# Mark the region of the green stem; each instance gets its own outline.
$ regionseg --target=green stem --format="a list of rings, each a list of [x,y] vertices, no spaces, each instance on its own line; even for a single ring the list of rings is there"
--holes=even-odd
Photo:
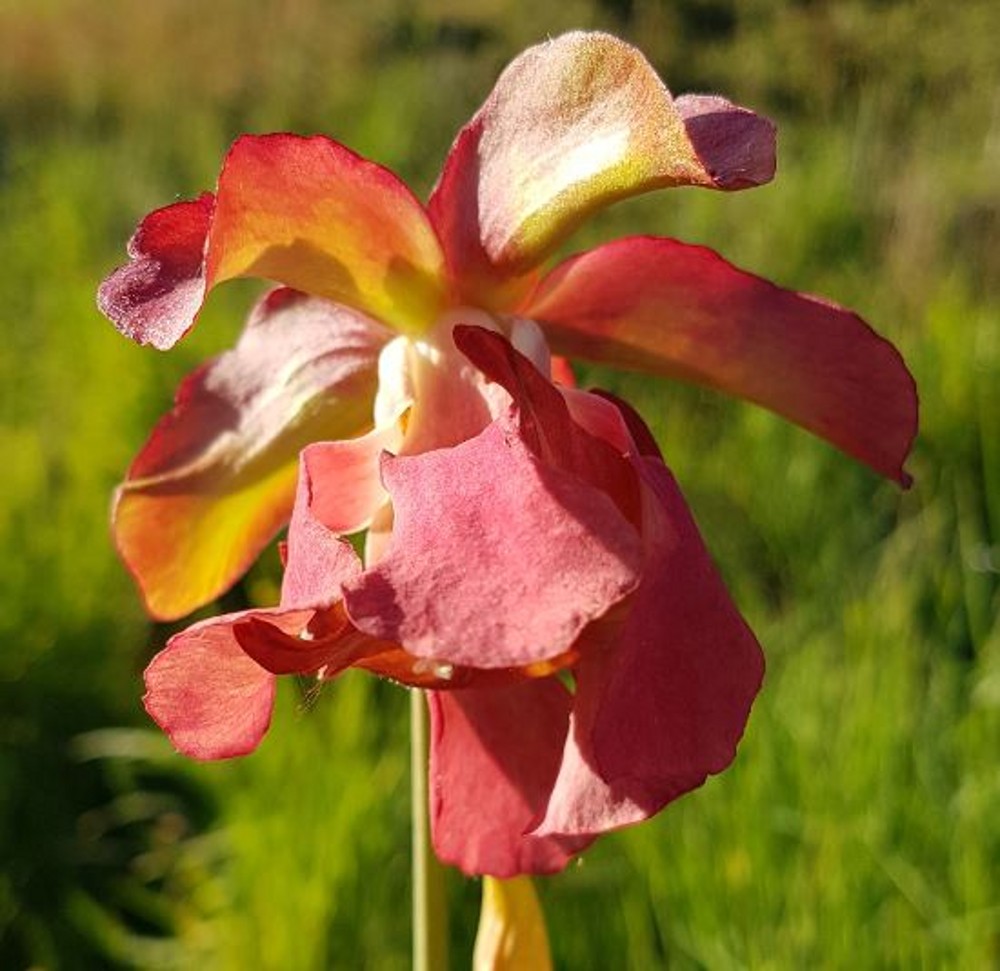
[[[431,849],[428,813],[428,721],[424,691],[410,689],[411,738],[412,897],[413,913],[413,971],[446,971],[448,958],[448,934],[444,879],[444,869]]]

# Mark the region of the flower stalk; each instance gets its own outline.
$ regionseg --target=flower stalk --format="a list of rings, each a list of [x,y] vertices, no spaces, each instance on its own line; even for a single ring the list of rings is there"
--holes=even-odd
[[[423,690],[410,690],[411,752],[412,901],[413,930],[412,935],[413,971],[432,971],[448,967],[448,926],[444,879],[444,869],[435,856],[431,846],[428,814],[427,767],[429,750],[427,709]]]

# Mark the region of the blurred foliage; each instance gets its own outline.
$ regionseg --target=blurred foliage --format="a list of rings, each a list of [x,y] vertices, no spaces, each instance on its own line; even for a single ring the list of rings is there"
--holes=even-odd
[[[255,288],[239,283],[213,295],[198,331],[169,357],[128,345],[93,310],[95,283],[118,261],[133,223],[148,210],[211,185],[228,142],[243,130],[325,131],[396,170],[422,193],[429,189],[452,136],[486,94],[497,72],[522,46],[572,27],[607,27],[640,44],[675,90],[718,90],[779,120],[782,162],[775,185],[738,196],[683,191],[622,203],[573,241],[574,248],[628,232],[657,232],[715,246],[746,268],[854,306],[901,347],[922,388],[922,434],[910,466],[918,484],[905,496],[770,415],[699,392],[589,368],[584,377],[628,395],[652,421],[738,601],[768,650],[769,675],[735,767],[641,828],[605,839],[570,872],[542,884],[558,966],[569,968],[991,967],[1000,964],[1000,358],[1000,10],[994,2],[763,0],[567,0],[556,7],[527,0],[216,0],[211,4],[0,0],[0,295],[7,339],[0,353],[0,536],[7,552],[0,567],[0,960],[2,968],[400,968],[408,966],[408,843],[404,693],[353,674],[322,690],[285,683],[271,736],[251,759],[219,765],[186,764],[147,724],[139,705],[141,667],[171,631],[148,625],[107,537],[107,497],[184,372],[232,339]],[[457,967],[471,951],[479,888],[455,876],[450,887]],[[272,559],[232,595],[229,607],[274,586]]]

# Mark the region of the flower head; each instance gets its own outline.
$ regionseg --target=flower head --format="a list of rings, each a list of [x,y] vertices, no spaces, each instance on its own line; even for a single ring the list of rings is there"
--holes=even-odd
[[[295,672],[331,677],[352,664],[432,691],[431,804],[438,855],[468,871],[499,876],[557,870],[601,832],[648,817],[731,762],[764,670],[759,646],[729,598],[651,433],[624,401],[572,388],[560,356],[596,360],[703,384],[766,406],[899,482],[917,422],[914,386],[897,352],[854,314],[825,301],[784,290],[735,268],[710,250],[656,237],[629,237],[545,268],[547,258],[591,212],[628,195],[678,184],[738,190],[768,181],[774,172],[774,128],[764,119],[717,96],[672,97],[637,50],[606,34],[571,33],[528,50],[514,61],[454,144],[426,208],[390,173],[325,137],[244,136],[228,154],[215,192],[146,216],[129,245],[130,260],[101,286],[100,306],[128,337],[166,349],[188,332],[210,287],[236,276],[261,276],[283,284],[259,302],[238,345],[192,375],[134,463],[115,500],[117,542],[155,617],[179,617],[227,589],[290,517],[281,604],[201,622],[174,637],[147,669],[147,707],[181,751],[203,759],[243,754],[258,744],[270,719],[275,675]],[[342,537],[367,529],[364,563]]]

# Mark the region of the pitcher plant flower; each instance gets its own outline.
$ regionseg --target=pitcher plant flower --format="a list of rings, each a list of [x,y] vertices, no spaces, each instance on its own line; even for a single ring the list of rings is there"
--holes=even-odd
[[[166,350],[191,329],[210,288],[230,278],[254,276],[280,284],[258,302],[237,345],[188,377],[116,492],[115,539],[153,617],[176,620],[227,590],[289,521],[280,604],[199,622],[173,637],[146,669],[146,707],[180,751],[202,760],[247,754],[269,725],[277,674],[302,673],[330,679],[351,665],[427,691],[431,719],[430,802],[435,852],[464,871],[502,877],[559,870],[599,834],[647,818],[731,763],[764,672],[760,648],[727,593],[646,424],[624,401],[574,387],[565,359],[596,361],[710,387],[765,406],[903,485],[918,412],[914,384],[897,351],[849,309],[777,286],[737,268],[709,249],[653,236],[628,236],[549,266],[549,258],[588,216],[621,198],[680,185],[733,191],[767,183],[775,171],[772,123],[716,95],[672,96],[637,49],[607,34],[574,32],[530,48],[508,65],[482,107],[458,135],[425,206],[390,172],[324,136],[243,135],[225,159],[215,192],[152,212],[129,243],[129,259],[99,289],[99,306],[124,335]],[[363,560],[344,538],[366,530]]]

